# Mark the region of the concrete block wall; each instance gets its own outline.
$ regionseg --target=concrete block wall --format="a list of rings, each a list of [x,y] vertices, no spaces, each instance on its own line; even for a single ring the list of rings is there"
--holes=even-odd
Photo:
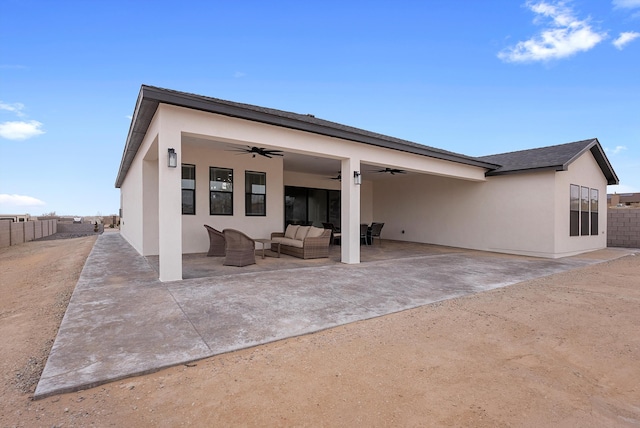
[[[614,247],[640,248],[640,208],[621,208],[619,209],[608,209],[608,215],[607,246]]]
[[[79,224],[73,223],[58,223],[57,228],[57,233],[93,233],[95,229],[95,225],[90,223],[83,223]],[[104,225],[100,224],[98,227],[98,232],[100,233],[104,232]]]
[[[34,239],[37,239],[42,238],[42,222],[40,221],[34,221]]]
[[[34,222],[30,221],[29,222],[25,222],[23,223],[24,231],[24,241],[27,242],[31,241],[35,239],[35,226]]]
[[[0,220],[0,248],[7,247],[11,245],[11,224],[14,223],[10,220]]]
[[[21,244],[25,242],[25,223],[11,223],[11,245]]]
[[[55,234],[57,230],[57,220],[30,221],[24,222],[13,222],[10,220],[0,220],[0,248],[2,248],[20,244],[40,238]]]

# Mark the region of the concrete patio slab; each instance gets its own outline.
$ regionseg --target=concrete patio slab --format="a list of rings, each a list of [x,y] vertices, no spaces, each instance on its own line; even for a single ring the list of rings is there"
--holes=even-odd
[[[194,279],[165,283],[158,282],[154,266],[141,256],[117,233],[100,236],[86,262],[35,393],[35,398],[74,391],[231,351],[392,313],[451,298],[491,289],[623,256],[632,252],[624,249],[610,249],[579,256],[556,260],[511,256],[456,249],[428,249],[410,254],[402,250],[397,258],[389,258],[393,245],[385,258],[371,256],[374,261],[353,265],[345,265],[330,259],[307,261],[268,258],[246,270],[242,268],[219,270],[217,275],[205,277],[210,267],[222,261],[195,255],[184,256],[195,261],[195,269],[184,268]]]

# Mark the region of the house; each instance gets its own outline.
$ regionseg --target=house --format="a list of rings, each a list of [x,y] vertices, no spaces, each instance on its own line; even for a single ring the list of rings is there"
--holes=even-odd
[[[329,220],[341,225],[341,260],[345,263],[360,263],[359,224],[384,221],[384,238],[531,256],[557,258],[606,247],[606,186],[619,181],[597,139],[484,157],[472,157],[323,120],[307,114],[298,114],[149,86],[141,86],[115,185],[121,189],[121,234],[142,255],[159,255],[159,276],[161,281],[182,280],[182,254],[205,252],[209,246],[203,223],[219,229],[236,228],[255,238],[268,237],[271,231],[282,231],[287,223],[299,221],[317,224]]]
[[[609,208],[621,208],[636,207],[640,207],[640,193],[629,193],[621,194],[616,193],[607,195],[608,203]]]

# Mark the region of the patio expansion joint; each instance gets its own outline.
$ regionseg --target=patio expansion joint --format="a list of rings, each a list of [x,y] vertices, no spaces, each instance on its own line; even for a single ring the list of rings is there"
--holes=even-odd
[[[183,307],[177,299],[169,288],[165,288],[179,309],[193,329],[197,334],[200,339],[208,349],[210,354],[213,354],[214,352],[204,338],[202,334],[199,330],[194,324],[191,319],[185,311]]]

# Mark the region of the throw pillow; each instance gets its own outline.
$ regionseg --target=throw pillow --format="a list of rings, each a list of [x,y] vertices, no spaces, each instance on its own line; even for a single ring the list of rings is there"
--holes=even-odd
[[[295,235],[295,239],[298,240],[303,241],[307,235],[308,232],[310,228],[309,226],[300,226],[297,231]]]
[[[309,230],[307,234],[307,237],[320,237],[324,232],[324,230],[325,229],[312,226]]]
[[[286,238],[295,239],[296,234],[300,226],[298,225],[291,225],[291,224],[287,226],[284,237],[285,236]]]

